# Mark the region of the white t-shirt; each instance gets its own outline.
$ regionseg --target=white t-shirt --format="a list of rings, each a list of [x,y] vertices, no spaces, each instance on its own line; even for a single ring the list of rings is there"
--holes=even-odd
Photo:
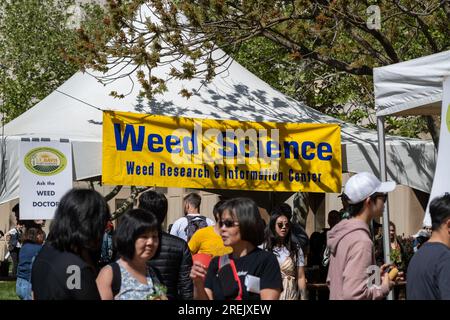
[[[284,246],[280,247],[274,247],[274,249],[273,251],[280,265],[289,257],[289,253],[288,249]],[[297,267],[303,267],[304,265],[304,255],[302,250],[299,246],[298,254],[297,265]]]
[[[170,234],[174,235],[186,241],[187,241],[187,235],[185,231],[186,228],[188,224],[188,219],[185,217],[181,217],[175,221],[171,229]],[[206,217],[206,222],[208,226],[211,226],[215,224],[211,219],[207,218]],[[187,214],[190,216],[200,216],[200,214]]]

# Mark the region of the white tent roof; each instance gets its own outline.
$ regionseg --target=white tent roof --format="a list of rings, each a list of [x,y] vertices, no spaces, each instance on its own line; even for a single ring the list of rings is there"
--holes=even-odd
[[[246,121],[301,122],[337,123],[341,124],[343,172],[369,171],[378,174],[377,133],[332,118],[288,97],[274,89],[234,61],[225,72],[215,77],[210,84],[204,86],[200,80],[182,81],[172,81],[168,83],[168,92],[147,103],[138,97],[139,90],[135,74],[128,78],[121,78],[105,87],[92,76],[78,72],[52,93],[32,108],[5,126],[6,144],[6,177],[4,185],[0,185],[0,203],[16,198],[19,194],[18,151],[20,140],[24,137],[33,138],[70,139],[73,147],[74,179],[79,180],[101,175],[102,110],[117,110],[133,112],[202,118],[231,119]],[[435,152],[432,142],[396,137],[386,137],[388,179],[426,192],[430,191],[435,164]],[[189,99],[181,97],[178,93],[182,88],[199,90]],[[130,92],[124,99],[116,99],[108,94],[113,90],[119,92]],[[154,70],[157,76],[167,75],[170,69],[169,65]]]
[[[421,115],[440,114],[442,98],[442,85],[444,77],[450,76],[450,51],[443,52],[407,61],[374,69],[375,104],[377,116],[396,115]]]

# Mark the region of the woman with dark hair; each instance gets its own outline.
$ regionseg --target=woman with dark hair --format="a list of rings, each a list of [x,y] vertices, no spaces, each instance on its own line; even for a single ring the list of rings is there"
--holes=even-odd
[[[147,261],[154,256],[158,248],[161,229],[157,219],[151,212],[140,209],[134,209],[124,214],[119,224],[115,237],[115,243],[119,257],[118,261],[104,267],[100,272],[97,278],[97,283],[102,300],[142,300],[151,299],[152,296],[160,295],[164,292],[159,292],[161,285],[155,273],[151,267],[147,265]],[[164,297],[159,297],[159,299],[164,299]]]
[[[97,269],[94,262],[98,261],[102,236],[111,213],[104,198],[97,191],[86,189],[71,189],[61,199],[50,227],[50,231],[45,244],[33,263],[31,280],[34,299],[41,300],[90,300],[101,299],[95,281]]]
[[[264,236],[264,223],[259,213],[257,205],[253,200],[246,198],[229,199],[221,206],[219,216],[219,226],[224,245],[232,247],[233,251],[231,254],[213,258],[207,270],[200,261],[195,261],[191,273],[194,284],[194,298],[204,300],[208,299],[223,300],[278,300],[282,287],[280,269],[276,257],[272,254],[259,248]]]
[[[269,223],[266,229],[265,243],[263,244],[263,248],[268,251],[274,253],[280,266],[283,285],[283,290],[280,296],[280,300],[296,300],[299,298],[306,299],[306,279],[304,271],[304,257],[302,249],[296,242],[292,241],[290,217],[286,214],[280,211],[275,211],[271,216]]]
[[[41,249],[44,241],[45,234],[43,230],[39,228],[27,228],[24,233],[22,246],[19,255],[19,261],[17,273],[16,289],[16,293],[20,299],[25,300],[32,300],[31,287],[31,274],[32,264],[34,259]]]

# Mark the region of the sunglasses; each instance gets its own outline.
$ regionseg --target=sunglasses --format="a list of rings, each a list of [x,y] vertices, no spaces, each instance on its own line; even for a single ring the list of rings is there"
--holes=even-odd
[[[284,227],[289,228],[289,222],[285,223],[277,223],[277,226],[281,229]]]
[[[225,226],[226,228],[230,228],[236,226],[240,225],[239,224],[238,222],[231,220],[222,220],[220,221],[219,222],[219,227]]]

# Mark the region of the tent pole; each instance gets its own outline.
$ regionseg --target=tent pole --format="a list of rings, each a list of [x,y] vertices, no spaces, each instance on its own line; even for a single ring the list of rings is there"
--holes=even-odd
[[[379,163],[380,181],[387,181],[386,162],[386,151],[385,136],[384,117],[380,115],[377,119],[378,145],[379,149]],[[384,256],[384,260],[386,264],[390,264],[390,253],[389,230],[389,205],[388,198],[384,206],[383,217],[383,240]],[[389,300],[393,300],[393,294],[391,290],[387,298]]]

